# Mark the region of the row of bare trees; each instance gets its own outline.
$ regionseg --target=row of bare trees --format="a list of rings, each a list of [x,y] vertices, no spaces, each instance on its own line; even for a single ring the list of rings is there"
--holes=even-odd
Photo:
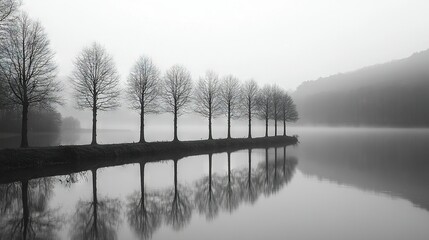
[[[174,117],[174,141],[178,141],[177,130],[178,118],[192,107],[195,112],[208,119],[209,134],[208,138],[212,140],[212,119],[221,115],[226,115],[228,122],[228,133],[227,138],[231,138],[231,118],[247,117],[249,130],[248,137],[252,138],[251,129],[252,120],[255,115],[266,121],[266,136],[268,136],[268,121],[273,118],[275,126],[275,135],[277,135],[277,122],[283,120],[284,130],[288,121],[292,122],[298,119],[296,109],[290,96],[276,85],[270,86],[265,86],[260,90],[256,82],[252,79],[240,84],[238,79],[231,75],[220,78],[216,73],[209,71],[194,85],[189,71],[184,66],[174,65],[163,74],[149,57],[143,56],[137,60],[130,73],[127,82],[126,94],[130,107],[140,112],[140,142],[145,142],[144,131],[145,115],[162,112],[172,113]],[[60,95],[62,88],[56,77],[57,73],[57,67],[54,61],[54,54],[50,47],[50,42],[43,28],[39,22],[31,20],[25,13],[17,11],[20,3],[18,0],[0,0],[0,106],[10,104],[22,108],[21,147],[28,147],[28,116],[29,108],[36,107],[50,107],[54,104],[59,104],[63,102]],[[115,109],[120,106],[120,78],[112,56],[99,43],[93,43],[91,46],[84,48],[74,61],[74,69],[70,77],[74,87],[75,97],[78,108],[91,110],[93,115],[92,136],[92,144],[97,144],[97,112]]]
[[[172,113],[174,118],[174,141],[178,141],[178,118],[192,107],[194,112],[199,114],[208,120],[208,139],[212,139],[212,119],[221,115],[226,115],[228,122],[228,133],[227,138],[231,138],[231,118],[247,117],[249,122],[249,133],[247,137],[251,138],[251,124],[253,116],[258,116],[266,121],[266,136],[268,136],[268,120],[273,119],[275,123],[275,133],[277,137],[277,122],[282,120],[284,125],[284,135],[286,135],[286,122],[296,121],[298,117],[295,106],[291,97],[276,85],[266,85],[261,91],[255,81],[251,79],[241,84],[236,77],[230,75],[220,78],[214,71],[207,71],[205,76],[199,78],[198,82],[194,85],[189,71],[181,65],[175,65],[170,68],[162,75],[160,70],[148,56],[142,56],[137,60],[128,77],[126,92],[127,99],[131,108],[138,111],[140,115],[140,142],[145,142],[144,130],[145,126],[145,115],[163,112]],[[75,62],[75,68],[72,78],[76,91],[76,98],[79,107],[91,109],[93,113],[93,129],[92,144],[97,144],[96,133],[97,111],[103,111],[117,108],[119,104],[119,77],[111,56],[98,43],[94,43],[89,47],[84,49]]]

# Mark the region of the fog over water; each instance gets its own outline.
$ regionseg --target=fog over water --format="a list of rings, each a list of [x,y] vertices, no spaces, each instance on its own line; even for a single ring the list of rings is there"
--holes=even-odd
[[[228,187],[228,162],[226,153],[212,154],[211,165],[209,155],[186,157],[177,162],[178,193],[182,202],[177,221],[172,223],[164,211],[157,212],[151,203],[153,197],[159,197],[156,203],[168,210],[172,206],[169,197],[174,185],[174,161],[170,160],[144,164],[144,182],[148,208],[153,216],[161,219],[158,225],[147,225],[145,239],[235,239],[239,238],[256,239],[263,237],[274,239],[292,238],[297,239],[426,239],[429,233],[427,226],[429,219],[429,193],[427,188],[429,164],[426,160],[428,153],[427,139],[429,132],[421,129],[333,128],[291,128],[290,133],[300,135],[300,143],[295,146],[250,150],[251,162],[248,150],[233,152],[230,161],[233,187],[230,193],[236,202],[225,203],[224,189]],[[139,239],[139,231],[133,223],[131,214],[139,209],[130,210],[134,200],[139,198],[141,186],[141,164],[130,164],[114,167],[109,167],[80,173],[73,182],[69,182],[66,176],[61,176],[29,180],[29,196],[39,196],[46,204],[38,208],[30,205],[30,213],[41,217],[33,220],[33,226],[47,218],[64,220],[52,225],[52,233],[59,239],[68,239],[79,231],[74,224],[83,221],[77,213],[82,206],[86,209],[93,200],[93,175],[96,174],[96,192],[100,208],[99,222],[113,224],[107,230],[119,239]],[[113,142],[133,133],[127,131],[117,131],[113,134],[100,133],[100,141]],[[181,134],[182,138],[198,138],[201,134],[198,128]],[[207,193],[209,175],[212,179],[212,202],[201,193]],[[20,189],[21,182],[14,185],[0,183],[0,189]],[[18,195],[9,200],[21,203]],[[39,236],[44,236],[40,229],[34,228]],[[1,199],[0,204],[8,203]]]

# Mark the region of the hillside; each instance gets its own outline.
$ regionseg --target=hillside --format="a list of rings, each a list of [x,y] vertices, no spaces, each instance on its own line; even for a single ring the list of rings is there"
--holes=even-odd
[[[323,78],[313,81],[303,82],[293,94],[300,116],[299,123],[316,125],[375,126],[420,127],[429,126],[429,49],[412,55],[408,58],[368,67],[355,71]]]

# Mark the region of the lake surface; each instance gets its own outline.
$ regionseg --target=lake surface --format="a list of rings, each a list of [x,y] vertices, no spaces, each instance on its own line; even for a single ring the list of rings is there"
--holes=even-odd
[[[74,174],[0,184],[0,239],[21,239],[23,229],[27,228],[27,238],[52,239],[101,239],[324,239],[429,239],[429,130],[423,129],[313,128],[290,128],[289,133],[299,135],[299,145],[265,149],[255,149],[226,153],[186,157],[181,160],[130,164],[114,167],[100,168]],[[135,142],[138,134],[134,131],[107,131],[99,134],[100,142]],[[73,138],[57,137],[56,144],[81,144],[89,142],[86,133],[79,133]],[[205,137],[205,132],[197,128],[181,132],[182,139],[197,139]],[[159,136],[149,133],[149,140],[159,140]],[[23,221],[23,214],[30,216],[28,222]],[[258,135],[264,132],[260,129],[256,129]],[[242,136],[237,131],[234,136]]]

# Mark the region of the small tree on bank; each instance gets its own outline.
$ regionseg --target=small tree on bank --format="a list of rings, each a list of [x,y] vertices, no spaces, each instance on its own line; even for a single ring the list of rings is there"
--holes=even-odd
[[[82,52],[79,54],[74,63],[75,67],[71,77],[75,90],[75,95],[78,108],[92,110],[93,115],[92,136],[92,140],[91,144],[97,144],[97,111],[105,111],[118,108],[119,104],[118,99],[120,94],[119,87],[119,77],[113,59],[99,43],[93,43],[90,47],[84,48]]]
[[[275,136],[277,136],[278,135],[277,126],[280,116],[280,108],[282,96],[283,95],[282,90],[277,86],[279,85],[273,85],[272,88],[271,92],[272,96],[272,109],[271,114],[272,112],[272,118],[274,121],[275,127],[274,125],[275,131]]]
[[[231,119],[238,116],[238,113],[241,95],[240,94],[240,84],[238,79],[231,75],[223,77],[220,89],[221,110],[227,117],[227,123],[228,127],[227,132],[227,138],[231,140]]]
[[[286,136],[286,122],[295,122],[299,119],[297,109],[296,111],[296,106],[293,101],[292,97],[290,97],[290,95],[286,93],[285,92],[282,96],[281,101],[281,112],[283,123],[283,136]]]
[[[157,103],[157,98],[159,90],[160,73],[158,69],[149,57],[142,56],[137,61],[132,69],[130,74],[128,78],[127,87],[127,97],[130,102],[130,105],[132,109],[139,111],[140,115],[140,143],[145,142],[144,131],[144,126],[145,114],[158,112]]]
[[[43,106],[48,106],[53,103],[59,103],[61,98],[57,95],[60,90],[59,83],[55,80],[56,76],[56,66],[54,62],[54,55],[49,46],[50,43],[40,23],[32,21],[24,12],[16,18],[14,24],[6,29],[0,45],[0,79],[5,82],[5,94],[12,103],[22,107],[21,146],[22,147],[28,147],[28,112],[30,107],[34,105]]]
[[[251,129],[251,124],[252,118],[256,113],[258,105],[257,104],[257,100],[259,89],[257,83],[252,79],[243,83],[241,87],[241,91],[242,101],[241,99],[242,107],[242,111],[243,115],[247,116],[248,120],[248,138],[252,138]]]
[[[263,120],[265,120],[265,137],[268,137],[269,120],[271,116],[272,102],[272,88],[270,85],[266,84],[259,92],[257,100],[258,104],[258,109],[257,113],[259,118]]]
[[[162,92],[161,96],[164,104],[164,109],[165,111],[173,114],[174,118],[174,137],[173,141],[179,141],[178,138],[177,133],[178,117],[182,115],[190,103],[193,86],[192,85],[191,75],[189,71],[184,67],[179,65],[175,65],[166,71],[162,84]]]
[[[204,117],[208,119],[208,126],[209,132],[208,139],[212,141],[212,118],[218,116],[221,112],[221,105],[219,92],[220,88],[219,82],[217,74],[211,71],[207,71],[204,77],[200,78],[196,86],[195,91],[195,103],[196,107],[194,111]]]

